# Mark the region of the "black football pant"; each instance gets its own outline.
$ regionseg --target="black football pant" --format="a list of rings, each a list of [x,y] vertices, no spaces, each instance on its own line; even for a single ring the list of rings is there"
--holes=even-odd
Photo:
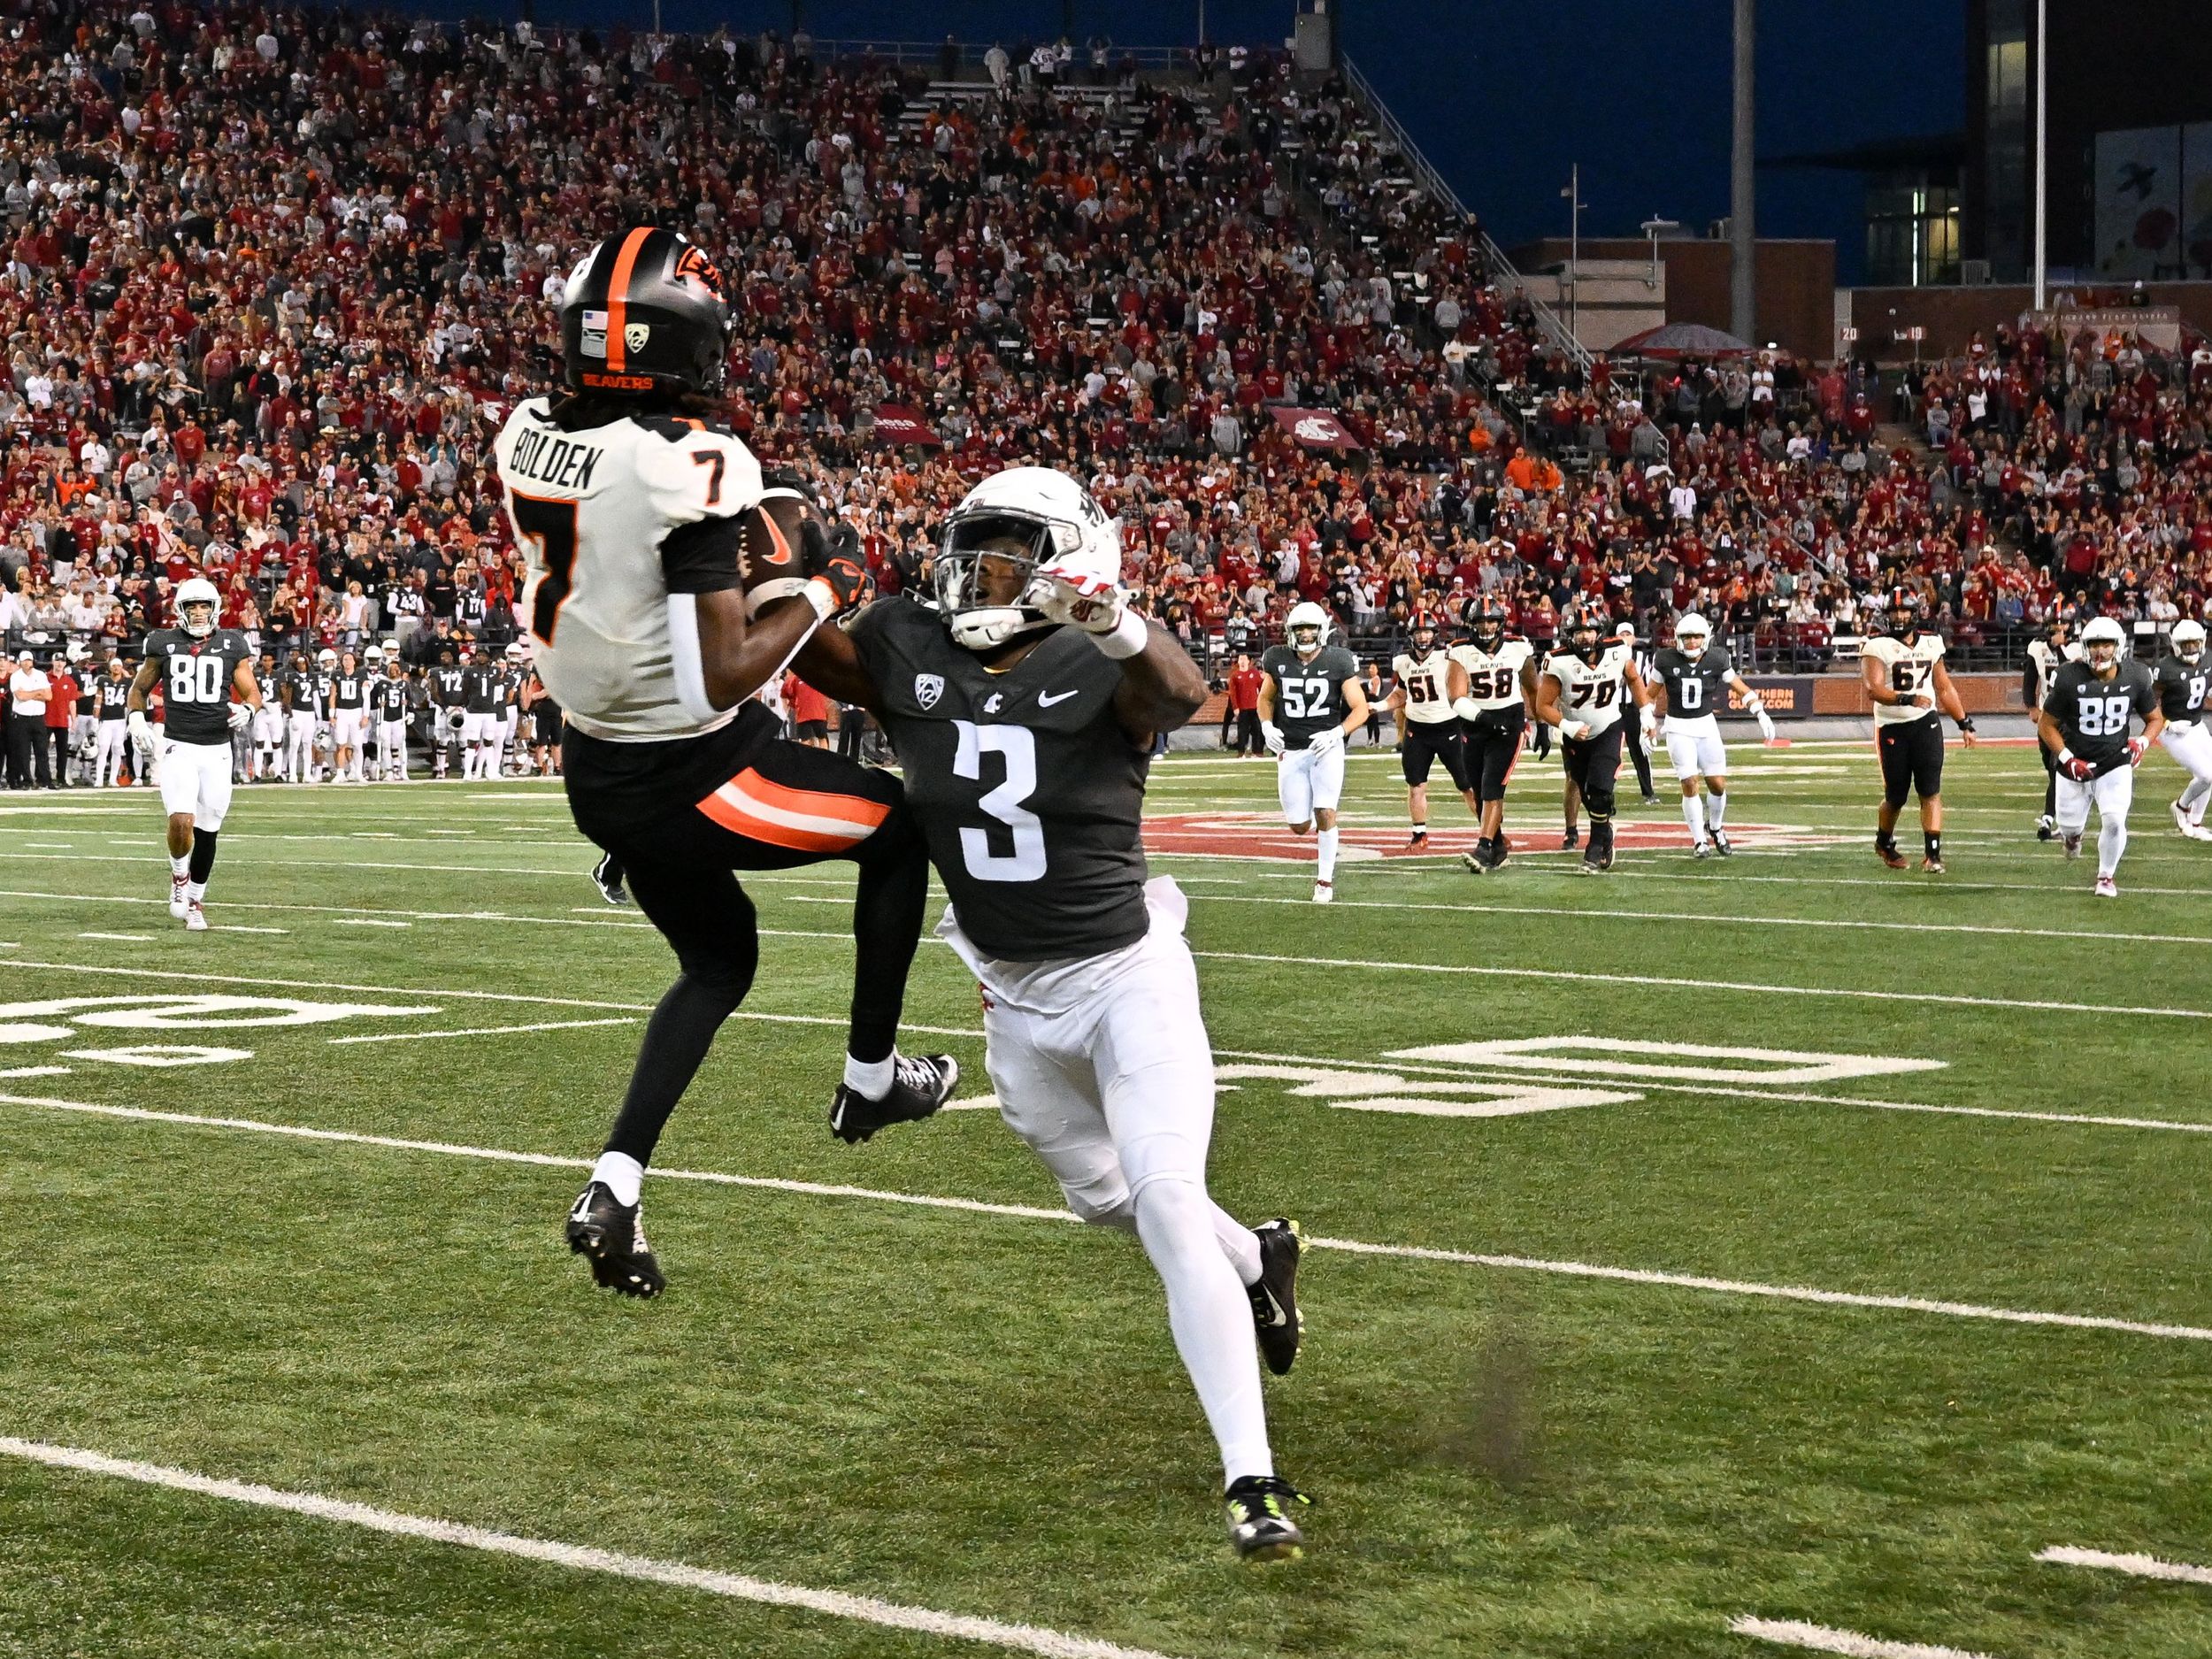
[[[1636,773],[1641,796],[1648,798],[1654,794],[1651,762],[1643,738],[1640,722],[1632,720],[1624,713],[1622,723],[1624,730],[1624,746]]]
[[[1585,741],[1562,738],[1563,760],[1566,775],[1579,789],[1591,829],[1583,862],[1601,869],[1610,867],[1613,853],[1616,777],[1621,756],[1624,734],[1622,723],[1617,723]]]
[[[929,870],[926,850],[895,777],[805,745],[777,739],[764,745],[743,769],[692,807],[635,829],[609,830],[592,822],[588,802],[574,804],[580,827],[621,864],[633,898],[676,952],[682,972],[656,1008],[607,1148],[646,1163],[718,1030],[749,992],[759,961],[757,916],[735,872],[788,869],[833,859],[849,859],[860,868],[853,914],[856,957],[848,1052],[860,1061],[879,1061],[893,1052],[909,971],[920,938]]]
[[[2047,774],[2047,781],[2042,816],[2049,819],[2055,817],[2055,777],[2058,762],[2056,754],[2042,742],[2039,734],[2037,744],[2039,754]]]

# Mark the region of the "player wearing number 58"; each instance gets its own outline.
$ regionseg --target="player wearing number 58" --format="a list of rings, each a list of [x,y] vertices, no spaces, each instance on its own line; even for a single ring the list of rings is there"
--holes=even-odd
[[[1215,1083],[1180,892],[1169,879],[1148,881],[1139,823],[1153,736],[1185,724],[1206,695],[1205,682],[1182,646],[1125,603],[1118,526],[1077,481],[1048,469],[1020,466],[984,480],[948,518],[933,572],[935,610],[900,597],[876,600],[845,629],[815,634],[795,666],[820,691],[876,714],[900,757],[913,810],[951,902],[939,931],[982,986],[987,1064],[1002,1118],[1044,1161],[1082,1220],[1135,1232],[1164,1285],[1174,1339],[1220,1449],[1232,1542],[1240,1555],[1263,1559],[1298,1552],[1297,1493],[1274,1473],[1261,1395],[1256,1340],[1274,1371],[1287,1371],[1297,1352],[1296,1229],[1286,1220],[1248,1230],[1215,1206],[1205,1187]]]

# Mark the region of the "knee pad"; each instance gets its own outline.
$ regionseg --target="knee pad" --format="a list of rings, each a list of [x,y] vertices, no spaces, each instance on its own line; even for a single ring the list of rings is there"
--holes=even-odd
[[[1061,1181],[1064,1197],[1071,1213],[1087,1225],[1127,1227],[1134,1224],[1135,1200],[1118,1171],[1109,1171],[1080,1182]]]
[[[1594,822],[1608,821],[1612,816],[1615,804],[1616,792],[1613,785],[1609,783],[1601,786],[1594,784],[1585,787],[1583,802],[1586,811]]]

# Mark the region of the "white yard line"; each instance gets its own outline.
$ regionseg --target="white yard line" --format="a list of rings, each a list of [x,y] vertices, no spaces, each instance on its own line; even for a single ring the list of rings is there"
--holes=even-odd
[[[155,936],[143,934],[106,932],[81,932],[76,936],[87,940],[127,942],[150,942]]]
[[[496,1027],[382,1033],[334,1037],[326,1040],[333,1045],[374,1043],[523,1033],[603,1026],[627,1025],[638,1023],[636,1016],[623,1016],[589,1019],[540,1023]]]
[[[1882,1640],[1854,1632],[1795,1621],[1771,1620],[1745,1616],[1731,1621],[1730,1629],[1735,1633],[1773,1643],[1846,1656],[1849,1659],[1988,1659],[1987,1655],[1953,1647]]]
[[[2144,1554],[2107,1552],[2074,1547],[2052,1547],[2039,1552],[2035,1558],[2039,1562],[2111,1571],[2139,1577],[2173,1582],[2212,1586],[2212,1568],[2168,1561]]]
[[[1038,1626],[950,1612],[840,1591],[818,1589],[585,1546],[516,1535],[447,1520],[392,1511],[312,1493],[287,1490],[9,1436],[0,1436],[0,1455],[54,1467],[175,1490],[398,1536],[451,1545],[580,1571],[596,1572],[949,1640],[990,1645],[1054,1659],[1166,1659],[1156,1653]]]
[[[332,925],[341,926],[401,929],[411,927],[411,921],[365,916],[340,916],[333,918]]]
[[[2110,1332],[2162,1339],[2212,1343],[2212,1329],[2105,1316],[2007,1309],[1939,1299],[1847,1292],[1594,1263],[1309,1236],[1308,1247],[1359,1256],[1474,1266],[1824,1305],[1919,1313],[1982,1321]],[[0,1094],[0,1103],[134,1121],[220,1129],[539,1166],[586,1170],[592,1160],[273,1123],[41,1097]],[[1079,1225],[1074,1215],[1064,1210],[775,1178],[656,1168],[647,1173],[664,1179]]]

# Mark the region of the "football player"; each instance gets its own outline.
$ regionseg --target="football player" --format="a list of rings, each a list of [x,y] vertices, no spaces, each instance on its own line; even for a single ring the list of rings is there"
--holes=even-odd
[[[1509,850],[1502,823],[1506,787],[1517,761],[1536,691],[1532,649],[1525,640],[1507,638],[1508,612],[1502,600],[1490,595],[1479,601],[1471,619],[1471,640],[1452,646],[1454,708],[1465,735],[1467,779],[1476,798],[1480,824],[1476,849],[1462,856],[1462,862],[1471,873],[1485,873],[1502,866]]]
[[[380,780],[408,782],[405,737],[410,709],[410,688],[403,662],[396,651],[385,654],[383,677],[374,681],[370,688],[371,707],[374,716],[378,744]]]
[[[1945,641],[1927,621],[1917,596],[1901,595],[1893,607],[1874,603],[1863,611],[1863,682],[1874,706],[1877,745],[1884,782],[1884,797],[1878,810],[1877,852],[1889,868],[1906,869],[1908,861],[1895,844],[1894,829],[1909,794],[1918,793],[1924,840],[1923,872],[1943,872],[1940,784],[1945,749],[1938,710],[1951,715],[1969,748],[1977,742],[1974,722],[1966,712],[1944,664]]]
[[[1594,608],[1585,604],[1569,614],[1561,628],[1561,646],[1547,657],[1538,681],[1535,717],[1561,728],[1563,770],[1577,787],[1589,818],[1589,837],[1583,858],[1572,867],[1578,875],[1595,876],[1610,869],[1613,862],[1615,783],[1621,751],[1621,720],[1624,706],[1632,702],[1648,738],[1655,724],[1647,690],[1626,645],[1607,639],[1604,621]]]
[[[847,1064],[830,1113],[833,1131],[849,1141],[937,1110],[958,1077],[950,1057],[901,1058],[894,1037],[926,898],[927,856],[894,778],[781,740],[751,694],[780,671],[810,630],[856,598],[864,576],[848,538],[834,548],[818,525],[806,549],[815,568],[782,603],[749,618],[740,556],[744,521],[764,495],[759,465],[743,442],[705,419],[723,385],[730,318],[718,273],[678,233],[640,226],[594,245],[569,277],[559,304],[565,395],[519,403],[494,445],[508,512],[527,572],[521,603],[542,680],[566,710],[563,780],[577,827],[625,865],[636,902],[672,946],[682,970],[654,1011],[609,1142],[568,1217],[567,1240],[603,1287],[649,1298],[665,1285],[641,1228],[641,1177],[664,1128],[720,1027],[749,991],[759,957],[755,911],[734,873],[849,858],[860,866],[853,923],[857,949]]]
[[[280,698],[284,712],[285,730],[280,773],[291,783],[311,781],[313,774],[313,749],[316,723],[315,703],[315,672],[304,649],[295,649],[279,683]]]
[[[1303,602],[1293,607],[1286,621],[1286,644],[1270,647],[1263,655],[1259,711],[1265,746],[1278,757],[1279,801],[1294,835],[1316,834],[1317,861],[1313,901],[1325,903],[1333,900],[1333,872],[1338,849],[1337,810],[1344,782],[1346,738],[1365,722],[1368,706],[1358,680],[1358,664],[1349,650],[1329,643],[1329,616],[1317,603]]]
[[[251,726],[254,752],[253,778],[258,781],[273,781],[280,776],[279,758],[284,738],[285,719],[280,690],[282,676],[273,652],[264,650],[259,658],[255,677],[262,696]]]
[[[455,651],[449,647],[441,651],[439,664],[429,674],[434,747],[433,778],[441,780],[449,776],[453,749],[467,723],[466,706],[470,672],[458,664]]]
[[[2079,642],[2072,637],[2075,620],[2071,610],[2060,612],[2050,622],[2047,637],[2032,641],[2027,649],[2028,663],[2024,672],[2023,699],[2031,715],[2039,717],[2055,672],[2066,663],[2081,660],[2082,651]],[[2042,811],[2037,821],[2038,839],[2049,841],[2055,834],[2055,756],[2039,741],[2037,749],[2047,778]]]
[[[260,690],[252,671],[252,648],[238,630],[218,627],[220,599],[211,581],[197,576],[187,579],[175,591],[179,626],[155,631],[145,641],[143,661],[127,695],[127,726],[141,753],[152,751],[166,821],[165,840],[171,866],[170,913],[191,931],[205,931],[204,894],[216,854],[218,836],[233,795],[231,733],[250,725],[261,703]],[[165,716],[158,741],[150,729],[146,712],[148,694],[159,684]]]
[[[1380,706],[1396,717],[1402,772],[1409,790],[1409,845],[1417,850],[1425,847],[1428,827],[1427,780],[1433,763],[1440,759],[1451,781],[1479,819],[1481,810],[1466,773],[1466,741],[1455,710],[1455,666],[1447,652],[1439,649],[1435,619],[1425,614],[1416,617],[1409,630],[1410,650],[1393,657],[1394,685]]]
[[[1663,733],[1670,761],[1681,788],[1684,817],[1692,838],[1694,856],[1729,856],[1731,849],[1723,827],[1726,800],[1726,757],[1717,722],[1717,710],[1725,706],[1729,689],[1736,689],[1758,719],[1763,738],[1771,742],[1776,731],[1759,695],[1735,670],[1729,651],[1712,643],[1710,626],[1696,613],[1686,613],[1674,623],[1674,644],[1654,654],[1654,690],[1665,695]],[[1707,791],[1701,799],[1701,777]]]
[[[132,680],[130,671],[119,655],[110,656],[104,675],[96,686],[96,705],[98,725],[95,744],[94,782],[96,787],[118,787],[126,757],[128,703]]]
[[[1647,807],[1658,805],[1658,798],[1654,792],[1650,755],[1643,741],[1641,723],[1624,729],[1624,749],[1630,759],[1638,780],[1641,804]],[[1622,620],[1615,630],[1614,638],[1629,649],[1632,660],[1648,688],[1654,685],[1653,656],[1640,646],[1633,620]]]
[[[1042,467],[1017,467],[984,480],[948,518],[934,572],[935,611],[902,596],[876,601],[845,632],[821,630],[798,657],[800,673],[826,694],[868,709],[882,722],[909,779],[910,798],[951,902],[939,930],[981,982],[987,1068],[1004,1121],[1044,1160],[1079,1217],[1134,1233],[1165,1286],[1171,1330],[1221,1451],[1232,1544],[1248,1559],[1297,1555],[1296,1491],[1274,1473],[1262,1399],[1254,1327],[1271,1371],[1286,1371],[1298,1353],[1297,1229],[1284,1219],[1248,1230],[1213,1203],[1205,1186],[1214,1098],[1213,1062],[1184,926],[1187,904],[1171,879],[1147,880],[1140,819],[1153,737],[1186,722],[1207,694],[1203,678],[1174,637],[1126,608],[1117,525],[1075,480]],[[1282,672],[1284,715],[1308,726],[1340,704],[1313,606],[1297,608],[1290,622],[1308,649]]]
[[[331,710],[334,782],[364,782],[364,733],[366,724],[368,679],[350,649],[341,652],[331,682]]]
[[[2116,898],[2116,867],[2125,849],[2134,769],[2167,723],[2161,696],[2149,667],[2122,658],[2125,635],[2116,619],[2099,616],[2082,630],[2083,659],[2059,667],[2038,720],[2041,744],[2055,753],[2057,766],[2056,817],[2058,832],[2069,860],[2078,857],[2092,801],[2097,807],[2101,822],[2096,897]],[[2145,722],[2141,735],[2131,735],[2131,720],[2139,715]]]
[[[2154,673],[2165,721],[2160,740],[2170,753],[2192,776],[2170,808],[2177,830],[2192,839],[2212,841],[2212,832],[2203,826],[2208,800],[2212,798],[2212,731],[2206,727],[2208,695],[2212,692],[2212,665],[2205,662],[2207,632],[2202,623],[2185,618],[2174,624],[2170,633],[2170,654],[2160,661]]]
[[[472,651],[470,666],[465,671],[464,689],[465,717],[461,734],[464,749],[463,780],[495,778],[496,756],[503,747],[508,687],[503,668],[493,662],[488,649],[480,645]]]
[[[317,654],[312,686],[313,704],[316,719],[313,745],[316,755],[327,757],[331,763],[329,775],[331,781],[337,781],[334,738],[335,681],[341,661],[337,650],[326,647]],[[319,781],[322,775],[320,762],[311,757],[309,781]]]

